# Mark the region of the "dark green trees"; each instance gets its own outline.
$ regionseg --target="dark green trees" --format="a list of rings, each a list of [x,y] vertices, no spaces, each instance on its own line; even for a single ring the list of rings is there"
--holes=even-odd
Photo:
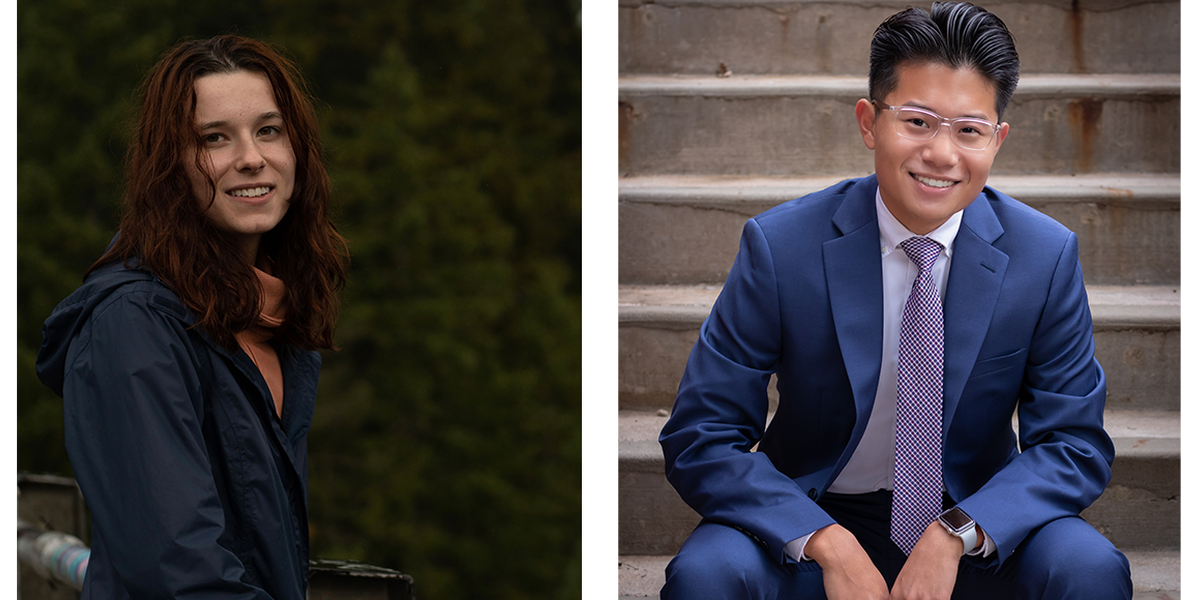
[[[356,559],[412,573],[422,598],[562,598],[580,596],[580,32],[577,3],[499,0],[440,3],[294,0],[244,2],[232,8],[178,1],[124,0],[99,6],[77,0],[19,2],[18,77],[18,467],[25,471],[70,473],[62,443],[60,401],[37,382],[33,369],[43,319],[75,286],[113,234],[135,86],[160,52],[183,37],[203,37],[230,31],[276,42],[296,58],[316,95],[334,187],[336,221],[352,247],[352,271],[337,338],[341,351],[326,353],[317,413],[310,437],[310,517],[314,557]]]

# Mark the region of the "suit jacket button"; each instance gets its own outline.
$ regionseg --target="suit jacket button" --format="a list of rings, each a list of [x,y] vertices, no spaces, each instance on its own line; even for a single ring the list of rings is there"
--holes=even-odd
[[[818,491],[814,488],[810,488],[807,493],[808,497],[813,500],[817,500],[818,496]]]

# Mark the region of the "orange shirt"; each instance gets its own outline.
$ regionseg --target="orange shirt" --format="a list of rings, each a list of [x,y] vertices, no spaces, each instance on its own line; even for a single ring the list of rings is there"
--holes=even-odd
[[[259,279],[263,292],[263,307],[256,325],[247,330],[237,333],[236,338],[240,346],[253,361],[266,381],[272,396],[277,416],[282,416],[283,392],[282,374],[278,355],[270,343],[276,328],[281,325],[286,317],[286,309],[282,304],[285,288],[283,281],[255,267],[255,272]]]

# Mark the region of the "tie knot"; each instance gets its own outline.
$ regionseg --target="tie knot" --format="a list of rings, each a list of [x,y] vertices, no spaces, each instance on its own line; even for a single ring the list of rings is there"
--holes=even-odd
[[[925,272],[931,270],[942,248],[941,244],[929,238],[923,237],[911,237],[900,243],[899,246],[913,263],[918,266],[921,272]]]

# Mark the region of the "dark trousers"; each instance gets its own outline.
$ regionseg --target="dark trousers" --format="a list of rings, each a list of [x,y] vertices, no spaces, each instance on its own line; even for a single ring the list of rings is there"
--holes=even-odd
[[[1034,530],[1000,569],[986,567],[992,560],[965,556],[960,563],[953,599],[1002,600],[1130,599],[1133,595],[1127,559],[1111,543],[1079,517],[1066,517]],[[814,562],[783,565],[770,558],[764,548],[738,529],[717,523],[703,522],[691,535],[667,569],[667,581],[661,593],[663,600],[743,599],[764,600],[778,599],[825,600],[821,568]],[[854,534],[891,588],[907,557],[889,538],[891,497],[890,491],[857,495],[826,494],[818,503],[834,520]]]

